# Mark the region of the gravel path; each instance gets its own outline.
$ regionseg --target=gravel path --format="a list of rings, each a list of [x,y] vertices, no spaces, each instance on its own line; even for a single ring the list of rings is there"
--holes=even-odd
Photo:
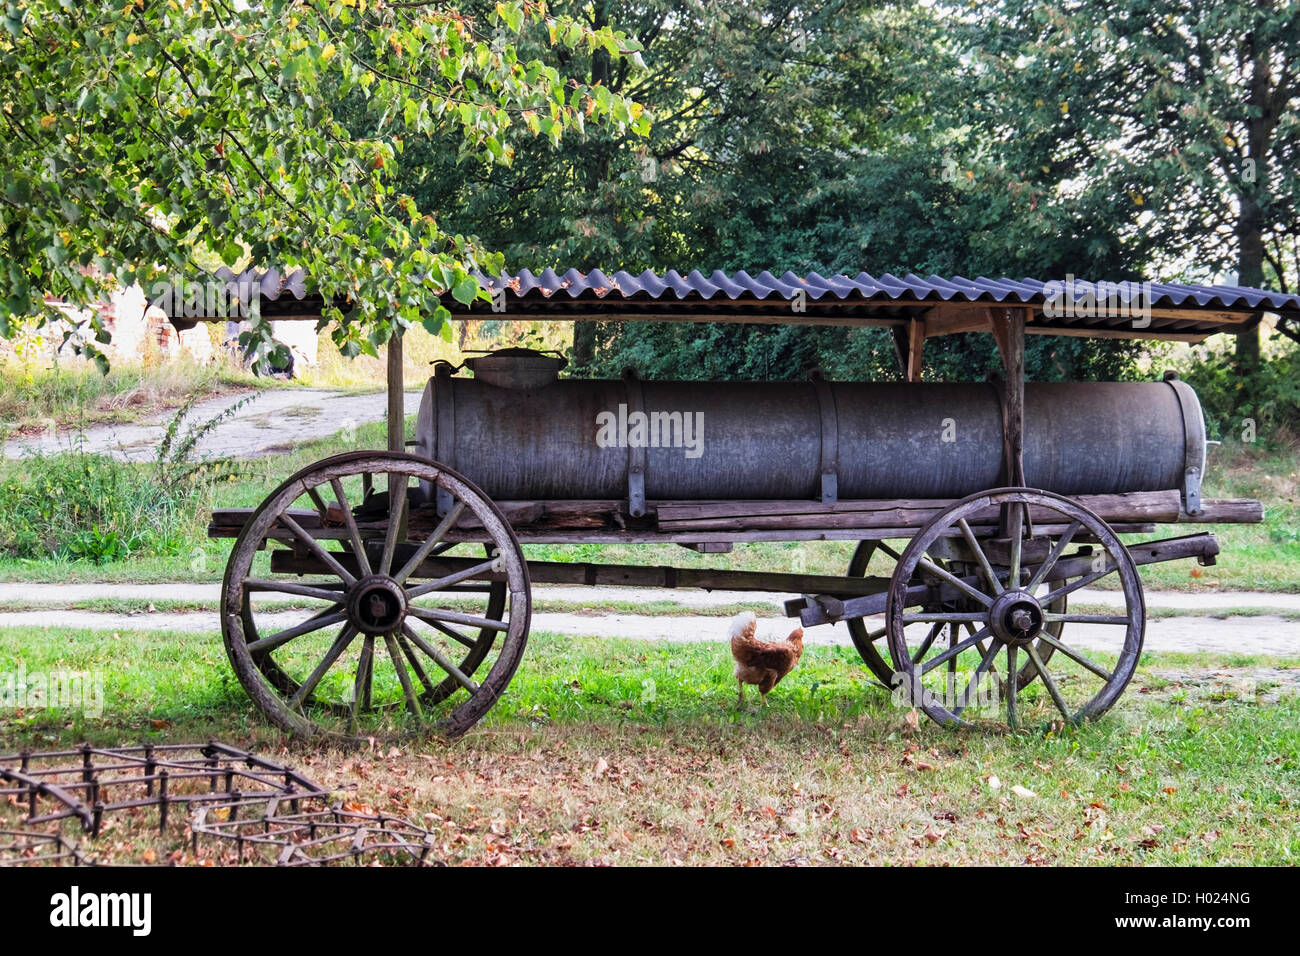
[[[348,427],[384,419],[386,409],[384,392],[350,393],[318,389],[287,388],[266,390],[206,436],[197,449],[200,457],[225,457],[256,458],[294,444],[330,436]],[[112,455],[127,460],[151,460],[172,413],[167,412],[147,423],[94,426],[86,430],[83,447],[85,451]],[[77,436],[72,431],[8,441],[3,445],[3,457],[16,458],[68,450]],[[195,406],[186,421],[200,423],[210,419],[245,397],[237,394],[213,398]],[[406,414],[414,414],[418,409],[420,390],[405,392]]]
[[[178,600],[216,602],[220,599],[220,584],[176,583],[150,584],[87,583],[49,584],[17,582],[0,584],[0,610],[7,603],[19,601],[62,605],[96,599]],[[699,608],[738,604],[780,610],[787,596],[738,591],[705,591],[696,589],[536,586],[532,589],[535,600],[593,603],[602,602],[623,602],[641,604],[662,601],[671,601],[685,608]],[[1244,608],[1300,611],[1300,594],[1284,594],[1265,592],[1146,592],[1147,608],[1201,611]],[[1121,605],[1123,596],[1117,591],[1082,589],[1071,599],[1080,604]]]
[[[99,630],[172,631],[217,635],[220,626],[216,612],[173,613],[149,612],[131,614],[65,610],[66,603],[106,597],[158,600],[177,599],[217,601],[219,585],[52,585],[0,584],[0,627],[73,627]],[[1213,618],[1182,616],[1148,621],[1145,648],[1156,651],[1243,653],[1284,656],[1300,655],[1300,622],[1265,615]],[[666,616],[628,614],[539,612],[533,615],[532,633],[676,641],[724,641],[727,621],[715,616],[690,615]],[[761,635],[782,637],[794,625],[781,615],[780,599],[737,592],[662,591],[647,589],[538,588],[534,592],[536,599],[593,602],[675,600],[685,609],[732,603],[749,604],[762,616]],[[1200,608],[1300,608],[1300,596],[1229,593],[1216,595],[1150,594],[1149,607],[1178,607],[1177,599],[1196,598]],[[1082,647],[1107,647],[1112,629],[1095,625],[1070,625],[1070,641]],[[850,643],[845,626],[811,628],[805,637],[810,644],[841,645]],[[4,601],[48,602],[53,606],[43,610],[2,611]],[[1114,603],[1119,597],[1112,592],[1092,591],[1079,599],[1086,603]],[[303,613],[290,611],[268,615],[287,626],[300,620]]]

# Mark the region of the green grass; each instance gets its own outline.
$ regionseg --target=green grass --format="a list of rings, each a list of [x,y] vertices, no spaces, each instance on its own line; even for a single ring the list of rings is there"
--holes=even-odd
[[[439,855],[451,862],[897,863],[1295,865],[1300,837],[1293,824],[1300,787],[1300,662],[1237,656],[1145,655],[1129,691],[1105,718],[1085,726],[1054,731],[1039,726],[1016,734],[946,730],[922,720],[915,728],[868,675],[851,648],[812,647],[763,708],[738,709],[725,644],[666,644],[534,634],[520,670],[495,711],[464,739],[450,744],[433,738],[360,753],[286,742],[263,722],[236,683],[216,635],[0,629],[0,669],[103,671],[106,709],[99,720],[50,711],[0,712],[7,748],[54,748],[79,742],[190,741],[213,737],[268,750],[331,787],[355,787],[349,799],[429,825],[439,833]],[[1225,692],[1219,681],[1226,673],[1248,681],[1256,669],[1287,689],[1274,697]]]
[[[152,419],[197,393],[211,395],[257,387],[276,387],[279,381],[259,379],[232,361],[218,360],[202,365],[185,356],[161,362],[156,356],[145,362],[118,362],[105,377],[90,362],[67,358],[51,363],[33,358],[26,361],[13,359],[0,363],[0,437],[9,437],[47,430],[51,425],[60,430]]]

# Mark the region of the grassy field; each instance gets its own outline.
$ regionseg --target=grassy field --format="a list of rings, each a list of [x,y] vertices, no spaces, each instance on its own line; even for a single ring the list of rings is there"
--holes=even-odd
[[[452,744],[433,738],[348,752],[287,742],[262,722],[233,678],[218,637],[125,631],[115,633],[57,630],[0,632],[0,668],[23,666],[27,674],[64,669],[103,673],[103,715],[97,719],[52,710],[0,711],[6,749],[52,748],[87,740],[98,743],[218,739],[271,752],[358,805],[409,818],[436,831],[439,858],[455,863],[609,863],[1258,864],[1293,865],[1300,854],[1300,833],[1294,824],[1300,789],[1300,660],[1147,654],[1128,692],[1104,719],[1080,728],[1033,728],[1018,734],[946,730],[895,706],[864,670],[851,648],[810,647],[799,669],[772,693],[769,707],[737,710],[728,650],[721,644],[668,645],[535,634],[519,672],[496,709],[468,736]],[[180,828],[162,837],[130,837],[131,820],[119,820],[97,850],[121,861],[175,851],[181,863],[213,860],[210,850],[195,859]]]
[[[149,419],[178,406],[195,393],[209,395],[283,385],[275,380],[259,379],[230,360],[199,364],[185,357],[161,363],[155,362],[118,363],[105,377],[91,363],[70,359],[53,366],[12,361],[0,362],[0,437],[30,434],[52,428],[63,430]]]

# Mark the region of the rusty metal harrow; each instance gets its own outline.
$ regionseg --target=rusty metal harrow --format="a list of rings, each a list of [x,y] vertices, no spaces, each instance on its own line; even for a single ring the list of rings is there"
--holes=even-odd
[[[431,866],[432,833],[401,818],[361,811],[346,804],[328,805],[328,790],[287,766],[224,743],[149,745],[121,748],[97,748],[87,744],[75,749],[0,756],[0,801],[26,812],[19,826],[0,830],[0,866],[59,865],[96,865],[95,856],[62,832],[63,825],[73,823],[92,840],[100,835],[106,815],[155,809],[158,833],[165,833],[169,822],[186,824],[196,856],[202,839],[214,841],[214,847],[234,847],[236,862],[280,866],[314,866],[338,863]]]

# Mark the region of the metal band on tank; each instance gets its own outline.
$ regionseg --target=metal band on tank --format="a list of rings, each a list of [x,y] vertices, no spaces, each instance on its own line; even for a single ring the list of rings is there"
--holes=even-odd
[[[818,373],[814,372],[811,377],[811,383],[815,389],[820,408],[821,436],[819,471],[821,486],[821,500],[825,503],[838,501],[838,470],[839,466],[838,443],[838,415],[833,392],[830,384]]]
[[[628,503],[630,516],[643,517],[646,511],[645,498],[645,482],[647,466],[647,451],[644,443],[636,443],[628,441]],[[628,415],[629,421],[634,413],[644,413],[644,399],[642,383],[633,370],[629,369],[624,371],[623,378],[626,390]]]
[[[436,462],[449,468],[455,468],[454,436],[455,414],[453,367],[444,363],[438,365],[435,370],[435,378],[439,384],[435,390],[437,427],[435,455]],[[446,515],[453,506],[453,499],[449,492],[438,487],[436,499],[437,511],[440,516]]]
[[[1206,432],[1202,409],[1194,390],[1179,379],[1176,372],[1166,371],[1163,381],[1173,389],[1181,411],[1184,425],[1184,466],[1181,492],[1183,509],[1189,516],[1201,512],[1201,488],[1206,462]]]

